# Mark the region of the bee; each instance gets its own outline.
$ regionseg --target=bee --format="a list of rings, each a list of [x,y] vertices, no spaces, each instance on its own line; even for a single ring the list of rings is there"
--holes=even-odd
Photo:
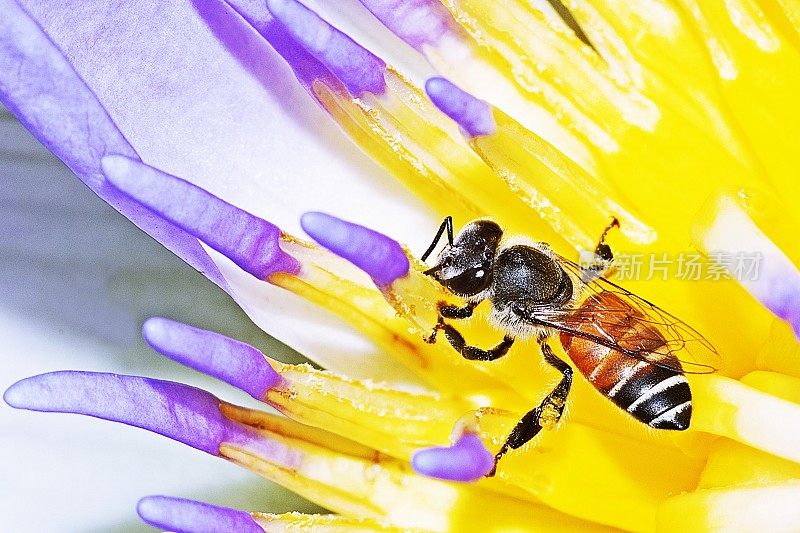
[[[453,238],[452,217],[446,217],[422,259],[426,261],[446,231],[448,242],[439,254],[436,265],[424,272],[467,303],[462,308],[443,302],[437,303],[438,321],[426,342],[434,343],[440,331],[452,347],[468,360],[492,361],[504,356],[517,339],[535,337],[546,362],[561,373],[562,379],[537,407],[525,414],[512,431],[495,458],[495,464],[510,449],[519,448],[536,436],[543,427],[555,427],[563,413],[573,379],[573,368],[554,354],[547,340],[556,335],[574,365],[596,390],[638,421],[660,430],[686,430],[691,423],[692,395],[685,373],[714,373],[717,353],[713,347],[702,335],[682,321],[646,300],[613,283],[604,277],[613,261],[613,253],[605,241],[608,232],[619,224],[616,218],[605,228],[594,251],[593,259],[587,266],[581,266],[553,252],[547,244],[517,237],[505,238],[501,227],[490,219],[481,219],[469,223]],[[469,345],[459,331],[447,321],[470,318],[475,308],[484,300],[491,303],[489,320],[505,334],[501,342],[487,350]]]

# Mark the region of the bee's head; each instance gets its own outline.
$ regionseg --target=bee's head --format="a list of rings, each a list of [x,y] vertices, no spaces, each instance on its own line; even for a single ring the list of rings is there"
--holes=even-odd
[[[447,245],[438,256],[437,264],[426,272],[456,295],[467,298],[477,295],[490,287],[492,278],[492,266],[495,254],[503,232],[498,224],[489,220],[477,220],[465,226],[455,238],[452,245]]]

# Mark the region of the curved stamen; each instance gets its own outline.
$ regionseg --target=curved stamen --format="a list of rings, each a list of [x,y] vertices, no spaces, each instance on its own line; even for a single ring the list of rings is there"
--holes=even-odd
[[[155,317],[147,320],[142,327],[143,338],[158,352],[196,370],[215,377],[244,391],[257,399],[263,399],[267,391],[278,383],[281,379],[278,373],[271,367],[262,353],[254,347],[217,333],[189,326],[166,318]]]
[[[409,260],[400,244],[388,237],[368,228],[319,212],[304,213],[301,219],[301,224],[306,233],[321,245],[354,264],[369,275],[378,287],[383,288],[408,273],[410,266]]]
[[[330,25],[315,13],[295,0],[267,0],[267,8],[296,41],[335,75],[347,88],[351,95],[358,97],[365,92],[380,94],[385,90],[384,74],[386,67],[385,63],[342,32]]]
[[[425,87],[427,94],[436,107],[461,126],[467,136],[472,137],[491,135],[495,133],[498,127],[492,113],[492,106],[486,102],[475,97],[461,89],[445,78],[435,77],[427,80]]]
[[[412,459],[412,466],[418,474],[445,480],[466,482],[478,480],[488,474],[494,467],[494,458],[477,435],[470,433],[465,433],[457,442],[450,447],[435,447],[423,449],[415,453]]]
[[[301,266],[297,261],[282,250],[279,245],[281,230],[274,225],[226,202],[204,190],[184,180],[162,172],[145,164],[123,156],[113,155],[102,158],[102,168],[109,182],[124,194],[180,227],[226,256],[244,270],[261,279],[265,279],[271,274],[277,272],[297,272]]]
[[[263,533],[263,529],[256,522],[249,513],[242,511],[181,498],[162,496],[148,496],[141,499],[137,505],[137,512],[142,519],[151,526],[178,533],[212,533],[226,531],[241,533]]]

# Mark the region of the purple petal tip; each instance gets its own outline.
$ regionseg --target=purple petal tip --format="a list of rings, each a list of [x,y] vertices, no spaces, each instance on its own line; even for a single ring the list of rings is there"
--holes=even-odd
[[[476,98],[458,87],[445,78],[439,77],[429,78],[425,85],[426,91],[433,104],[453,120],[459,124],[469,137],[491,135],[495,133],[497,128],[491,105],[484,101]]]
[[[230,259],[241,268],[260,279],[264,279],[276,272],[296,272],[300,269],[299,263],[280,248],[281,230],[274,225],[242,210],[222,200],[202,189],[184,180],[162,172],[138,161],[123,156],[113,155],[102,158],[102,168],[109,182],[127,196],[201,240]]]
[[[360,96],[367,91],[379,95],[385,91],[384,73],[386,69],[385,63],[342,32],[333,27],[312,11],[295,0],[267,0],[267,7],[274,17],[301,46],[339,79],[353,96]]]
[[[242,511],[181,498],[162,496],[148,496],[140,500],[137,505],[137,512],[142,519],[151,526],[178,533],[211,533],[226,532],[249,533],[263,533],[263,529],[256,522],[249,513]]]
[[[413,455],[411,463],[414,470],[419,474],[439,479],[452,481],[467,482],[479,480],[490,472],[494,466],[494,457],[485,447],[480,439],[475,434],[465,433],[452,447],[433,447],[420,450]]]
[[[4,399],[11,407],[38,411],[82,414],[138,427],[163,435],[214,455],[218,454],[220,443],[232,435],[238,435],[238,429],[219,412],[219,399],[204,391],[177,383],[133,376],[90,372],[60,371],[27,378],[12,385],[4,394]]]
[[[408,258],[400,244],[388,237],[368,228],[319,212],[304,213],[301,219],[301,224],[305,232],[321,245],[352,263],[368,274],[379,288],[384,288],[408,273],[410,266]]]
[[[229,338],[217,333],[192,327],[166,318],[155,317],[147,320],[142,327],[143,337],[155,350],[183,364],[224,381],[246,392],[257,399],[263,399],[267,391],[279,382],[280,376],[273,369],[259,350],[247,344]]]

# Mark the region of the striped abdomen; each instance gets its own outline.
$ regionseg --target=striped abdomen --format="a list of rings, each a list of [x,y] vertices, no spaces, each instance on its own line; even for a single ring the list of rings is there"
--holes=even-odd
[[[688,428],[692,410],[691,393],[688,382],[680,370],[680,364],[675,357],[660,357],[659,360],[668,363],[668,368],[629,356],[586,339],[562,333],[560,338],[565,350],[578,369],[596,389],[638,420],[654,428],[662,429],[683,430]],[[581,309],[602,305],[606,318],[602,326],[604,332],[610,335],[621,345],[636,344],[638,349],[654,351],[666,343],[663,337],[653,325],[637,319],[637,312],[627,306],[610,291],[593,297],[582,304]],[[599,323],[590,321],[580,322],[576,321],[569,327],[590,334],[597,335]],[[597,313],[584,313],[585,317]],[[610,316],[618,314],[623,312],[623,316]],[[613,329],[609,327],[610,322],[614,324]]]

